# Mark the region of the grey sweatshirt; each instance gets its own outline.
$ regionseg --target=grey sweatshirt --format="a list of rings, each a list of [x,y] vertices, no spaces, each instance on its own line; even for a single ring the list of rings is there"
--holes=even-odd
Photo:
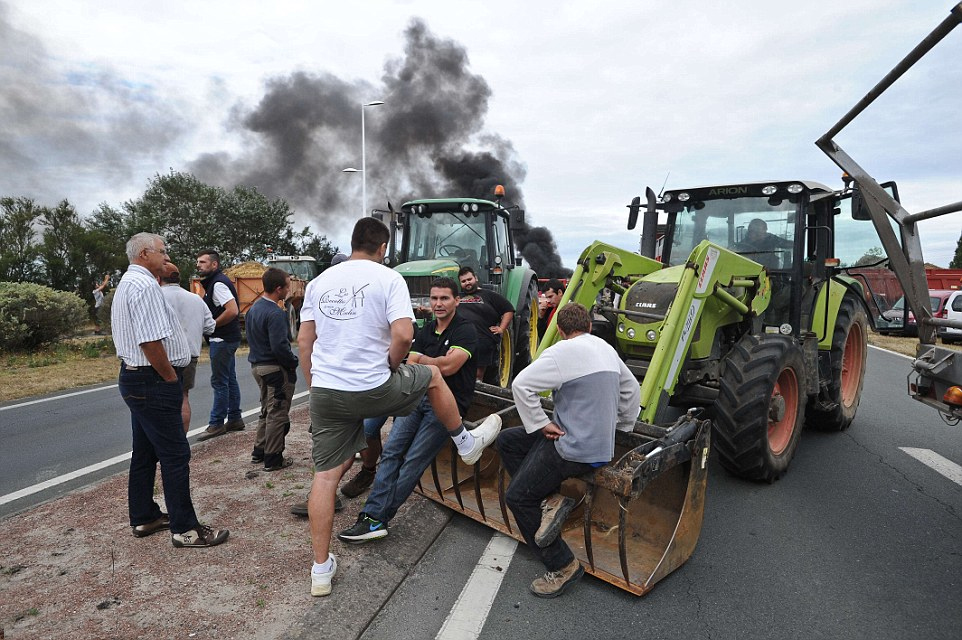
[[[612,347],[603,340],[590,334],[581,334],[551,346],[517,376],[512,385],[512,393],[525,429],[529,433],[539,430],[551,421],[540,405],[539,392],[552,390],[555,407],[554,422],[566,433],[554,443],[561,458],[574,462],[595,463],[611,461],[614,451],[614,429],[630,430],[640,411],[640,385]]]

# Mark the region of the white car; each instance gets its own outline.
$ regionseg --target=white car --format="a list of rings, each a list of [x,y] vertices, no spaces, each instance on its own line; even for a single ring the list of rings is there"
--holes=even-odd
[[[952,320],[962,322],[962,290],[952,292],[945,305],[945,318]],[[941,336],[944,343],[962,341],[962,329],[945,327]]]

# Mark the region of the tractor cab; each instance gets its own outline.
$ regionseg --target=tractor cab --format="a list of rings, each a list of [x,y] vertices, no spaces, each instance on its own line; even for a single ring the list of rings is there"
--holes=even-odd
[[[411,201],[402,206],[396,229],[398,233],[397,264],[402,265],[424,261],[437,263],[438,267],[456,264],[460,267],[471,266],[482,284],[499,288],[506,271],[521,265],[513,249],[512,232],[523,220],[523,211],[511,211],[494,202],[477,199],[459,198],[455,199],[435,199]]]
[[[668,266],[683,265],[696,246],[704,240],[761,264],[771,280],[772,301],[761,317],[764,326],[795,337],[811,325],[816,285],[835,275],[838,269],[864,263],[866,256],[881,255],[878,237],[871,224],[852,215],[852,190],[835,191],[817,182],[789,181],[716,186],[666,191],[646,213],[646,219],[661,210],[667,223],[660,225],[661,237],[654,245],[655,257]]]

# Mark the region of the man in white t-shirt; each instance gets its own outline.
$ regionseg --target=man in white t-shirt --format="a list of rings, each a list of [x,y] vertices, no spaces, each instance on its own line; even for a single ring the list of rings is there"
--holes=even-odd
[[[215,322],[209,309],[200,296],[189,292],[180,286],[180,274],[177,266],[172,263],[167,263],[164,274],[161,279],[161,290],[165,298],[174,310],[188,340],[192,360],[184,369],[182,382],[183,392],[183,399],[181,412],[185,433],[189,431],[192,414],[189,398],[189,392],[195,385],[196,371],[204,336],[212,333],[215,328]]]
[[[501,430],[500,416],[491,415],[476,428],[468,432],[461,419],[455,399],[436,365],[401,364],[413,343],[414,319],[410,295],[402,276],[382,264],[390,237],[387,227],[375,218],[362,218],[356,223],[351,240],[352,253],[349,260],[328,269],[309,283],[305,295],[298,338],[301,365],[310,389],[310,408],[315,474],[308,502],[314,562],[311,574],[313,596],[328,596],[337,567],[335,557],[329,553],[337,485],[358,452],[366,446],[363,428],[364,417],[409,415],[426,393],[438,418],[448,431],[466,465],[474,465]]]

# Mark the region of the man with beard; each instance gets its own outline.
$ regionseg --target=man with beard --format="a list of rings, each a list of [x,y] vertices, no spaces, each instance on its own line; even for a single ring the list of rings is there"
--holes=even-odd
[[[509,301],[497,292],[480,288],[479,282],[472,267],[465,266],[460,269],[458,274],[461,290],[459,313],[475,326],[478,336],[477,351],[474,355],[477,379],[482,381],[487,366],[499,364],[499,353],[502,334],[509,329],[514,316],[514,307]]]

